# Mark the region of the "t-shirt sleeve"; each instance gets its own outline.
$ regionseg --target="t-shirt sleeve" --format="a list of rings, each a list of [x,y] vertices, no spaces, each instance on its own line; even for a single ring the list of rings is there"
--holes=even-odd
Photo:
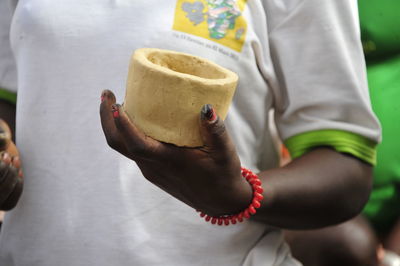
[[[286,1],[270,0],[263,2],[267,16],[270,50],[277,81],[273,87],[274,97],[275,119],[278,131],[293,157],[297,157],[317,146],[329,146],[340,152],[348,153],[371,164],[375,163],[376,146],[380,139],[380,126],[371,108],[368,90],[364,58],[361,44],[356,1],[342,0],[329,1],[313,0],[292,0]]]
[[[11,50],[10,43],[10,27],[14,8],[13,1],[9,0],[1,0],[0,3],[0,99],[15,103],[16,99],[17,85],[17,79],[16,66],[14,58]]]

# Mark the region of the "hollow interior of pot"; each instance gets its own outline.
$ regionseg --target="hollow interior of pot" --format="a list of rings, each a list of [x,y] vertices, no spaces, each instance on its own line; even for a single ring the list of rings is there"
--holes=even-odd
[[[196,76],[201,78],[210,79],[224,79],[228,76],[225,72],[218,67],[198,58],[182,54],[165,53],[156,51],[148,54],[147,59],[154,64],[167,68],[173,71],[185,74]]]

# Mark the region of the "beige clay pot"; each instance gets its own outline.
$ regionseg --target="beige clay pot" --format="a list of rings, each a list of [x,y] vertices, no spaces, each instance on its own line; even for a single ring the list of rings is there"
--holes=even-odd
[[[195,147],[204,145],[199,130],[200,112],[203,105],[212,104],[219,116],[224,120],[232,100],[238,79],[236,74],[208,60],[191,55],[172,51],[146,48],[136,50],[131,59],[127,83],[127,87],[124,104],[124,109],[132,121],[147,135],[160,141],[181,146]]]

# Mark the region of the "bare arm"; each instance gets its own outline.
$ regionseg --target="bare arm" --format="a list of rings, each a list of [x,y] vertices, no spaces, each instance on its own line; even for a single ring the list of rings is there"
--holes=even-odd
[[[372,167],[365,163],[351,156],[339,153],[329,148],[318,148],[294,160],[285,167],[265,171],[259,174],[264,184],[264,199],[263,206],[257,214],[255,218],[266,223],[280,227],[294,229],[305,229],[316,228],[342,222],[358,214],[362,209],[368,198],[372,185]]]
[[[203,108],[201,118],[201,130],[205,145],[198,149],[186,149],[159,142],[146,136],[131,123],[121,107],[115,104],[115,96],[109,91],[105,91],[102,96],[103,101],[100,108],[103,129],[108,143],[111,147],[137,163],[145,177],[151,182],[178,199],[192,207],[213,216],[235,214],[243,210],[251,203],[252,193],[250,185],[240,175],[240,161],[223,123],[219,118],[214,119],[206,112],[213,112]],[[285,167],[273,169],[260,173],[264,189],[264,200],[255,218],[259,221],[282,228],[317,228],[341,222],[358,214],[368,198],[371,186],[371,167],[355,158],[339,153],[328,148],[318,148],[295,160]]]

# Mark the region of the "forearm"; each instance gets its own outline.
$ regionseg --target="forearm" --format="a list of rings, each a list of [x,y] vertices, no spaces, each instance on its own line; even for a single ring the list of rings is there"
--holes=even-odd
[[[372,167],[353,157],[336,152],[328,148],[318,148],[293,161],[284,167],[265,171],[259,174],[264,186],[264,199],[262,205],[254,219],[279,227],[291,229],[311,229],[330,225],[344,221],[358,214],[362,209],[368,198],[372,185]]]
[[[212,107],[205,105],[201,111],[200,129],[205,145],[199,149],[178,147],[160,142],[146,136],[131,122],[126,113],[120,110],[120,105],[115,104],[115,95],[110,91],[104,91],[101,97],[100,114],[104,133],[108,144],[123,155],[136,161],[146,179],[183,202],[210,217],[225,217],[239,213],[247,208],[252,201],[251,187],[241,175],[239,158],[225,128],[223,121],[216,116]],[[253,219],[275,226],[285,228],[316,228],[339,223],[358,214],[368,199],[372,181],[371,167],[354,157],[342,154],[328,148],[317,148],[294,160],[285,167],[269,170],[259,174],[263,184],[264,198],[261,205]]]

